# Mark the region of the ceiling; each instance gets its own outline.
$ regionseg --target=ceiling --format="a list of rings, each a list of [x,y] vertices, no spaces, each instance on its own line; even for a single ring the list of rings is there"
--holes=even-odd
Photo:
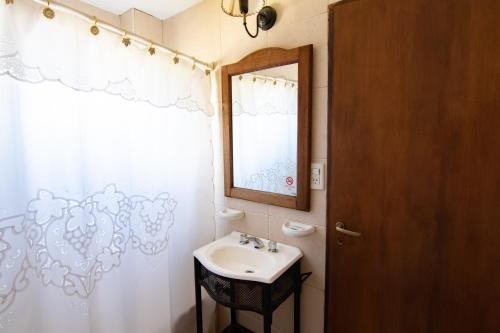
[[[116,15],[120,15],[132,8],[134,8],[154,16],[162,20],[174,15],[202,1],[203,0],[82,0],[82,1],[112,13]]]

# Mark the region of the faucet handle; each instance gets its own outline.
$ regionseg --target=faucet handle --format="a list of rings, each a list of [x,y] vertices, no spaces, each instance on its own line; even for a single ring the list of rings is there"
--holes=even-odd
[[[270,252],[274,252],[272,253],[278,252],[277,246],[277,242],[272,240],[270,240],[268,244],[268,251]]]
[[[248,244],[249,242],[248,235],[245,233],[241,234],[240,235],[240,239],[239,243],[242,245]]]

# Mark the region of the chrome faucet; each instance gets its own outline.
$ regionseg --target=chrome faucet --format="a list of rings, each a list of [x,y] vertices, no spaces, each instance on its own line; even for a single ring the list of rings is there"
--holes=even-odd
[[[254,244],[254,248],[259,249],[265,247],[264,243],[258,238],[254,236],[252,236],[245,234],[240,234],[240,242],[238,242],[242,245],[248,244],[251,240]]]
[[[278,246],[276,241],[270,240],[268,244],[268,251],[271,252],[275,253],[278,252]]]

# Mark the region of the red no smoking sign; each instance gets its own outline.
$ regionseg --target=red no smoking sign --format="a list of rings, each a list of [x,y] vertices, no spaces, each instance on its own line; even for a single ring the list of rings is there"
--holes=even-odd
[[[293,185],[294,181],[294,180],[293,178],[289,176],[290,177],[286,177],[286,184],[289,185]]]

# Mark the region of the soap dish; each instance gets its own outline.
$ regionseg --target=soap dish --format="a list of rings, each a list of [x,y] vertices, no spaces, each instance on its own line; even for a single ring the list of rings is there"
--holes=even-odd
[[[240,219],[244,217],[245,215],[246,214],[242,211],[229,208],[224,208],[223,210],[218,212],[219,217],[224,220],[227,221],[235,221]]]
[[[288,221],[282,225],[282,231],[286,236],[293,237],[302,237],[307,236],[315,232],[315,228],[314,226],[298,222],[290,221]]]

